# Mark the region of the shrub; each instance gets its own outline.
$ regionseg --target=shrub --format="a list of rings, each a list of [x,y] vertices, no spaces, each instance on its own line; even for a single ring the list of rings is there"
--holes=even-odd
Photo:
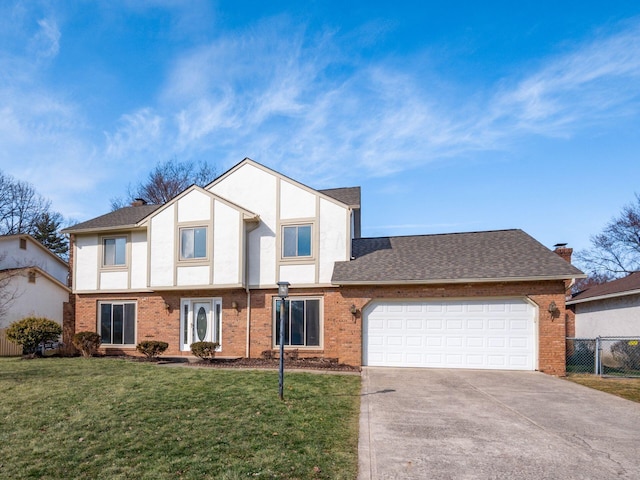
[[[72,341],[73,345],[80,351],[83,357],[90,357],[94,355],[97,351],[101,344],[101,338],[99,334],[95,332],[87,331],[82,331],[84,332],[79,332],[74,335]]]
[[[166,351],[168,347],[168,343],[160,341],[149,340],[141,342],[136,346],[137,351],[143,354],[150,359],[155,358],[159,356]]]
[[[6,336],[8,340],[23,347],[23,352],[32,358],[35,357],[38,347],[45,342],[57,341],[62,333],[62,327],[54,321],[46,318],[36,317],[27,317],[10,325],[6,332]]]
[[[216,350],[219,346],[219,342],[196,342],[191,344],[191,350],[194,356],[204,359],[209,360],[213,360],[215,357]]]
[[[640,370],[640,344],[637,340],[633,341],[625,340],[617,342],[611,346],[611,352],[613,357],[624,369],[631,370]]]

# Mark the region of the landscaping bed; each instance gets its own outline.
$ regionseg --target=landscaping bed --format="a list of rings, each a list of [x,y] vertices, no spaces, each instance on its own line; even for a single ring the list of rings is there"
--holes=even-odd
[[[275,369],[279,368],[279,359],[254,358],[220,359],[217,358],[212,360],[202,360],[197,362],[189,363],[190,366],[217,368],[248,368]],[[285,369],[300,369],[361,372],[361,367],[338,363],[337,360],[318,357],[309,358],[287,359],[284,361]]]

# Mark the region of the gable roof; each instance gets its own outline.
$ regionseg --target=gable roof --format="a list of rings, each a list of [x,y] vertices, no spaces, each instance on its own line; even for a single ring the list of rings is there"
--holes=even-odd
[[[338,188],[326,189],[318,190],[319,192],[331,197],[353,208],[360,208],[361,204],[361,187],[357,186],[355,187],[350,187]]]
[[[467,282],[543,280],[557,280],[584,277],[582,272],[520,229],[508,230],[416,236],[369,238],[353,239],[352,261],[336,262],[332,279],[332,284],[462,283]]]
[[[68,269],[68,263],[61,258],[46,247],[42,243],[35,239],[32,235],[28,234],[9,234],[7,235],[0,235],[0,243],[4,240],[9,240],[23,238],[29,241],[35,245],[41,250],[46,253],[50,257]]]
[[[570,301],[566,301],[567,305],[586,302],[627,295],[640,294],[640,272],[634,272],[625,277],[602,284],[593,286],[573,296]]]
[[[316,194],[334,203],[351,208],[353,206],[345,202],[347,194],[338,192],[333,195],[328,194],[326,190],[317,190],[302,183],[264,165],[250,158],[246,157],[241,161],[216,178],[203,188],[209,190],[217,184],[241,168],[246,165],[250,165],[270,174],[287,181],[309,192]],[[359,195],[360,187],[350,187],[348,188],[329,189],[332,190],[344,190],[357,189],[358,196],[357,201],[359,207]],[[352,200],[356,199],[352,191],[348,199]]]
[[[73,233],[131,228],[135,227],[139,221],[143,219],[157,209],[162,205],[141,205],[139,206],[132,206],[124,207],[106,214],[72,226],[61,231],[64,233]]]
[[[137,223],[141,223],[147,219],[147,217],[151,217],[156,215],[169,206],[176,203],[181,199],[195,191],[203,194],[211,198],[213,198],[242,213],[245,220],[254,221],[258,221],[260,216],[216,194],[197,185],[194,184],[189,187],[162,205],[158,206],[155,210],[151,212],[146,216],[140,219]]]

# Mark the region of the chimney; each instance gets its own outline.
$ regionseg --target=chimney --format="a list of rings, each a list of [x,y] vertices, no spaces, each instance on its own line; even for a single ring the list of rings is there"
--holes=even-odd
[[[147,204],[147,201],[142,198],[136,198],[131,204],[132,207],[142,206]]]
[[[571,259],[573,250],[572,248],[568,248],[566,247],[567,243],[559,243],[555,245],[554,246],[554,252],[562,258],[569,263],[571,263]]]

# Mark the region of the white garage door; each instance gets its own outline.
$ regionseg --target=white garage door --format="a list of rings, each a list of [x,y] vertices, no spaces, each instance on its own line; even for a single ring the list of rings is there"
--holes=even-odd
[[[375,301],[365,309],[364,326],[363,365],[376,366],[532,370],[536,369],[536,338],[534,324],[534,307],[523,299],[504,300],[464,300],[437,302],[429,301]]]

